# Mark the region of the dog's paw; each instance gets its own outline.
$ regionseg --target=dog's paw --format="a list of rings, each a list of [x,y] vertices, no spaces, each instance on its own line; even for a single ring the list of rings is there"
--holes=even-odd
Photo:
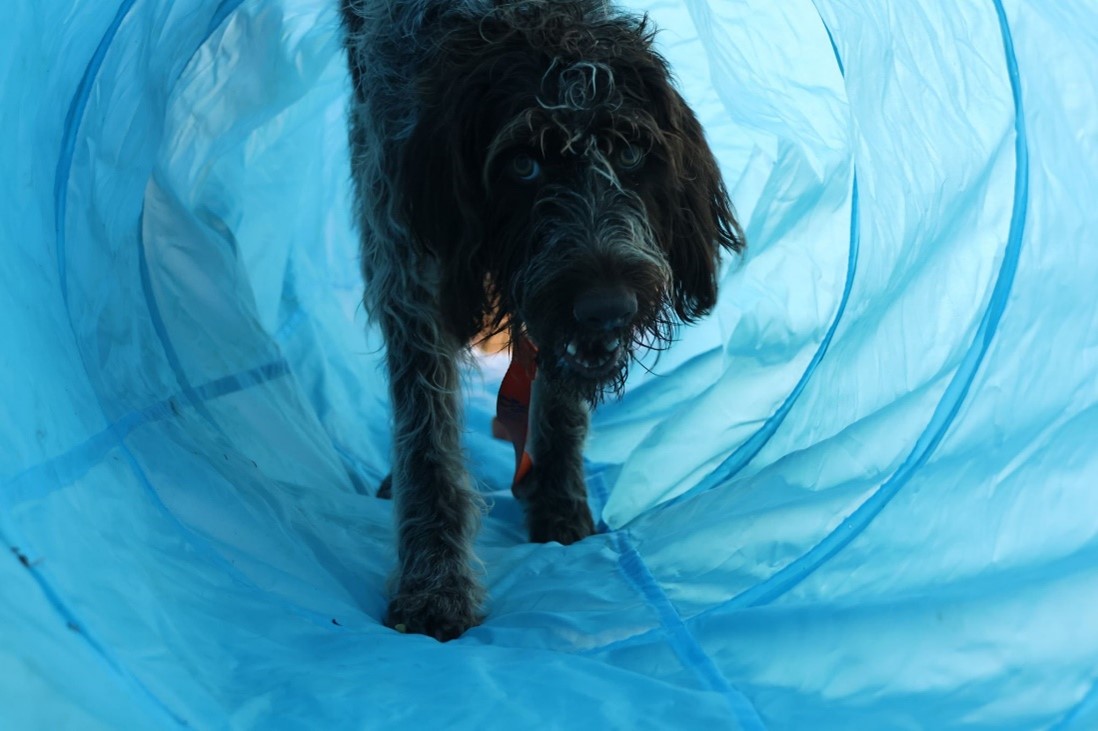
[[[479,624],[482,619],[475,589],[468,592],[449,591],[433,592],[427,591],[400,593],[391,600],[385,621],[386,625],[400,632],[426,635],[442,642],[457,638],[470,628]]]
[[[531,542],[539,543],[556,542],[567,545],[577,542],[595,533],[595,526],[589,506],[585,500],[572,500],[563,499],[550,502],[546,501],[537,501],[527,504],[526,509],[527,523]]]

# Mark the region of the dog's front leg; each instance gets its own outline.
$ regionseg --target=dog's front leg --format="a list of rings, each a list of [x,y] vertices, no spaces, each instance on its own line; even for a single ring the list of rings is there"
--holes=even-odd
[[[548,376],[540,376],[533,382],[533,391],[530,441],[534,464],[533,470],[519,486],[518,492],[523,499],[531,541],[571,544],[594,533],[594,525],[587,499],[582,457],[589,421],[588,408],[580,396],[556,386]]]
[[[483,592],[473,572],[473,542],[477,526],[478,508],[463,461],[460,439],[460,411],[458,362],[462,345],[440,330],[437,317],[425,317],[423,312],[412,311],[383,317],[394,414],[394,459],[392,479],[397,521],[399,567],[395,593],[390,602],[386,624],[401,631],[429,635],[441,641],[451,640],[479,622]]]

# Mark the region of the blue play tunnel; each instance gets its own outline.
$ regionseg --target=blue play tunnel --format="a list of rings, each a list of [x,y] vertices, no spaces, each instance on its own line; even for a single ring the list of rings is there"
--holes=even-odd
[[[381,625],[394,557],[391,504],[371,496],[389,466],[390,424],[380,339],[365,320],[351,220],[345,124],[348,83],[333,0],[7,0],[0,40],[0,544],[0,729],[538,729],[1098,729],[1098,7],[1090,0],[928,0],[919,3],[830,0],[632,0],[664,29],[658,38],[717,153],[750,243],[745,257],[727,261],[718,311],[632,375],[625,398],[597,412],[588,457],[590,492],[601,533],[572,547],[529,544],[508,487],[512,448],[490,437],[494,392],[506,363],[489,356],[467,374],[466,451],[489,504],[478,547],[490,596],[488,621],[453,643],[397,634]]]

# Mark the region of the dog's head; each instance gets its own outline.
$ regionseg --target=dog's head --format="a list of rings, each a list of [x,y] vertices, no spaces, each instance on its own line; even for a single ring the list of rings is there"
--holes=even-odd
[[[664,345],[678,322],[692,322],[715,305],[720,249],[742,250],[743,239],[718,168],[697,119],[671,83],[667,64],[652,48],[653,34],[645,19],[610,10],[602,0],[516,0],[474,20],[455,13],[441,19],[440,43],[419,72],[424,110],[409,140],[402,170],[407,219],[417,241],[442,262],[442,307],[456,336],[468,338],[488,327],[525,333],[538,347],[541,372],[592,401],[620,388],[635,349]]]

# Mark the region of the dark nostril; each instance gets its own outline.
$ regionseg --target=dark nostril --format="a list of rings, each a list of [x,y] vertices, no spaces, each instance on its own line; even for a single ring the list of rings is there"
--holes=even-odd
[[[606,330],[624,327],[630,323],[636,314],[638,309],[636,294],[623,287],[598,287],[587,290],[578,295],[574,304],[573,314],[578,323],[588,328]]]

